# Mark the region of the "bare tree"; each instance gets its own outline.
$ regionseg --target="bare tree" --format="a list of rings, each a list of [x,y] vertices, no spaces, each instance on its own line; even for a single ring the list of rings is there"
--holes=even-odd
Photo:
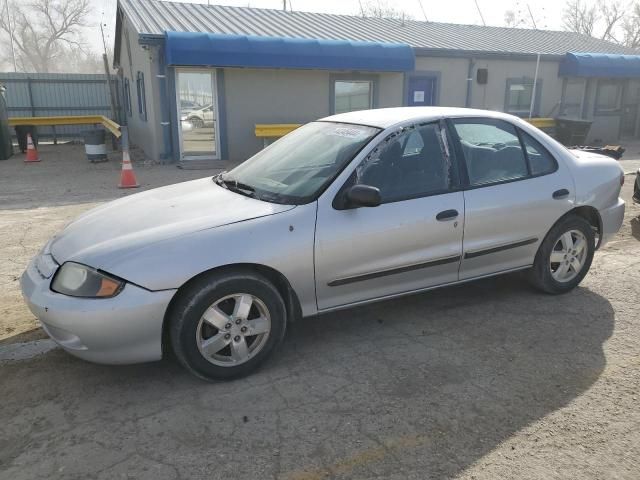
[[[626,46],[640,50],[640,1],[636,0],[632,5],[623,22],[621,28],[623,36],[622,43]]]
[[[104,74],[105,72],[102,54],[82,48],[76,47],[69,47],[65,56],[64,71],[67,72],[93,74]],[[113,59],[113,51],[110,47],[107,52],[108,58]],[[54,69],[59,70],[61,66],[57,65]],[[116,73],[111,69],[110,69],[111,73]]]
[[[83,48],[80,31],[84,24],[90,8],[90,0],[34,0],[27,2],[12,0],[10,6],[11,16],[0,15],[0,27],[6,34],[13,33],[15,47],[18,64],[23,71],[50,72],[63,57],[70,47]]]
[[[361,4],[361,15],[365,17],[382,18],[387,18],[405,20],[412,19],[412,16],[401,10],[394,7],[393,5],[381,0],[373,1],[370,0]]]
[[[519,9],[516,10],[509,10],[505,11],[504,18],[504,23],[506,27],[515,28],[536,28],[531,17],[528,12],[526,13]]]
[[[521,24],[522,19],[521,19],[516,16],[516,12],[513,10],[506,10],[504,16],[504,22],[505,26],[513,28],[520,26]]]
[[[568,0],[563,11],[563,21],[565,29],[586,35],[618,43],[624,43],[616,37],[623,28],[623,24],[627,24],[630,27],[628,10],[625,5],[624,0],[599,0],[590,4],[587,0]]]
[[[567,30],[590,36],[593,36],[594,31],[598,17],[598,12],[595,5],[588,6],[584,0],[568,0],[564,9],[562,18],[564,26]]]
[[[625,16],[626,13],[623,5],[619,0],[615,1],[606,1],[600,0],[597,6],[601,16],[604,28],[603,33],[599,36],[603,39],[617,42],[618,41],[613,34],[614,30]]]

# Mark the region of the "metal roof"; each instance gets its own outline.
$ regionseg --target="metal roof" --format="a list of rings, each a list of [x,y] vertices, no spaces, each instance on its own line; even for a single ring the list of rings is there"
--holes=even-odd
[[[161,35],[168,31],[199,32],[244,35],[405,43],[421,51],[460,51],[484,53],[561,55],[571,52],[638,54],[632,49],[572,32],[466,25],[408,20],[386,19],[318,13],[212,5],[151,0],[118,0],[119,7],[138,33],[144,35]]]

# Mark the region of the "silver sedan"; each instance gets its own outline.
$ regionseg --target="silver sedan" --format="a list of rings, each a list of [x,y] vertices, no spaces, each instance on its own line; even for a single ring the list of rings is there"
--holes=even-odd
[[[170,348],[185,368],[205,379],[225,379],[247,374],[263,363],[282,341],[289,321],[338,309],[524,269],[535,287],[552,295],[568,292],[580,283],[589,270],[595,251],[620,230],[625,204],[618,196],[625,176],[616,161],[600,155],[570,151],[523,120],[502,113],[462,109],[412,107],[353,112],[329,117],[303,126],[230,171],[216,176],[151,190],[108,203],[81,216],[52,239],[32,261],[20,280],[25,300],[48,334],[67,351],[89,361],[117,364],[159,360]]]

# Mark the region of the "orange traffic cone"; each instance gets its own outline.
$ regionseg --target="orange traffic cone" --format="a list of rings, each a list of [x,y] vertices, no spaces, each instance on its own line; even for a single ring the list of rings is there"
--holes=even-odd
[[[131,163],[129,154],[128,150],[123,150],[123,157],[121,175],[120,184],[117,186],[120,188],[135,188],[140,186],[137,182],[135,174]]]
[[[25,163],[40,162],[39,156],[37,151],[35,147],[30,133],[27,133],[27,147],[26,156],[24,160]]]

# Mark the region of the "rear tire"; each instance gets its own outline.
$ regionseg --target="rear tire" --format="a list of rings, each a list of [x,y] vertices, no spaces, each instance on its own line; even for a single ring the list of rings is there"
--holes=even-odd
[[[556,223],[548,233],[539,248],[532,268],[529,273],[529,281],[535,288],[550,294],[562,294],[568,292],[577,286],[587,274],[593,259],[595,248],[595,236],[591,226],[585,219],[574,215],[569,215]]]
[[[169,316],[171,345],[178,361],[193,374],[206,380],[227,380],[248,375],[261,366],[284,337],[287,321],[285,304],[278,291],[266,278],[250,270],[240,270],[213,273],[202,277],[186,287],[172,307]]]

